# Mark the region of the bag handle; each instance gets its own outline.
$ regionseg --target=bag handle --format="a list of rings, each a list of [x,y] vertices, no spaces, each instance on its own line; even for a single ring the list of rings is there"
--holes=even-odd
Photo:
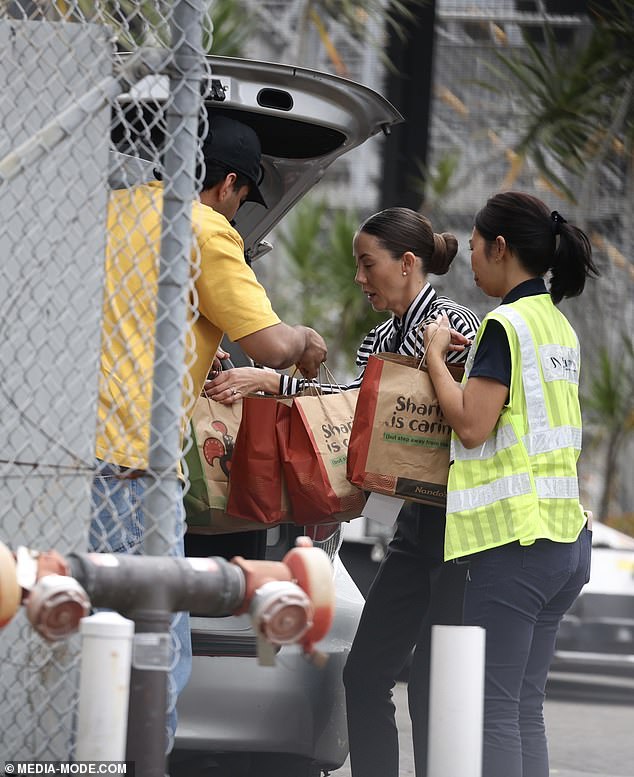
[[[340,393],[344,391],[343,385],[339,383],[326,363],[322,362],[320,365],[317,377],[311,380],[304,379],[304,385],[307,391],[312,395],[319,396],[324,393],[321,389],[322,384],[326,384],[337,387],[338,391],[332,393]],[[290,377],[294,377],[298,371],[297,366]]]
[[[415,346],[415,353],[417,350],[418,336],[421,332],[421,347],[424,347],[424,341],[422,333],[428,322],[422,322],[416,327]],[[418,369],[426,369],[427,365],[426,360],[427,352],[427,348],[424,348],[423,352],[420,358],[418,365]],[[430,346],[437,334],[438,328],[432,336],[430,340],[429,344]]]
[[[337,387],[340,393],[344,391],[344,389],[338,381],[326,363],[327,362],[323,362],[320,366],[320,376],[321,374],[322,368],[327,379],[326,382],[330,385],[338,386]]]
[[[301,389],[299,394],[289,395],[290,396],[299,396],[302,392],[306,391],[310,395],[316,395],[320,394],[318,384],[315,383],[315,380],[309,380],[302,377],[301,373],[299,378],[296,377],[299,372],[299,370],[295,364],[293,371],[290,375],[290,378],[293,379],[299,380],[303,388]]]

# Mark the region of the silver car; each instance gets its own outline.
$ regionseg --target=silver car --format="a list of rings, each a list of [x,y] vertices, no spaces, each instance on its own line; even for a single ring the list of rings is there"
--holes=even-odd
[[[593,528],[591,572],[590,579],[573,605],[564,617],[557,636],[556,649],[552,669],[556,671],[589,671],[606,674],[634,674],[634,539],[602,523],[594,521]]]
[[[280,648],[273,667],[258,662],[256,637],[247,615],[215,619],[192,614],[193,669],[191,678],[178,703],[179,724],[170,764],[171,776],[204,774],[216,777],[315,777],[341,766],[348,754],[342,672],[364,601],[338,556],[341,528],[337,525],[306,530],[332,559],[336,596],[335,619],[329,633],[315,648],[328,659],[322,667],[309,662],[295,645]],[[206,102],[209,111],[221,112],[252,126],[260,138],[263,154],[259,187],[269,208],[246,202],[237,213],[236,226],[244,237],[247,260],[252,261],[271,249],[263,240],[289,209],[305,195],[337,158],[403,119],[383,97],[367,87],[330,75],[283,65],[210,57]],[[282,559],[304,528],[285,525],[266,530],[216,535],[187,534],[186,551],[187,556],[241,556],[247,559]],[[130,128],[137,121],[141,128],[159,126],[143,113],[155,110],[166,89],[155,77],[151,83],[137,85],[133,99],[122,103],[125,127],[114,136],[120,151],[134,159],[143,155],[143,135],[129,148]]]

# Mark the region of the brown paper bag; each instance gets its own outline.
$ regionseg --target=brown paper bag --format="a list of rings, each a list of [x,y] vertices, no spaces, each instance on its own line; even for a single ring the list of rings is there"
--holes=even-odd
[[[348,478],[361,489],[437,506],[445,506],[449,463],[449,448],[451,429],[444,419],[430,378],[420,359],[389,353],[370,355],[359,393],[348,450]],[[464,368],[449,366],[455,380],[461,378]]]
[[[288,492],[292,507],[293,522],[300,525],[327,523],[350,520],[359,516],[365,503],[365,497],[362,491],[347,480],[346,472],[348,443],[359,389],[328,394],[296,397],[283,423],[278,423],[278,437]]]
[[[184,496],[187,526],[190,533],[216,534],[263,528],[260,523],[235,517],[227,513],[228,480],[231,469],[235,441],[242,417],[242,402],[226,405],[215,402],[204,396],[200,396],[195,403],[190,424],[192,444],[184,458],[189,485]]]

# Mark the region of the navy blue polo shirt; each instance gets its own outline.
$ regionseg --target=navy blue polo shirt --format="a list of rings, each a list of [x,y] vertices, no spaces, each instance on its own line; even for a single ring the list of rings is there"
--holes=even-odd
[[[510,349],[505,329],[498,321],[488,320],[477,349],[469,377],[483,377],[493,379],[510,388],[511,381],[511,358]],[[544,281],[541,277],[525,281],[515,287],[502,299],[501,304],[506,304],[514,302],[521,298],[541,294],[549,294]]]

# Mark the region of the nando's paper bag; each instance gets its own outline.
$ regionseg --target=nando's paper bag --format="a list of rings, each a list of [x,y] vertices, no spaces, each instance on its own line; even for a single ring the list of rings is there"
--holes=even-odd
[[[292,507],[293,522],[302,525],[336,522],[350,520],[359,516],[365,503],[365,497],[362,491],[348,481],[346,474],[348,444],[359,388],[330,394],[295,397],[289,413],[277,429],[284,474]]]
[[[190,426],[192,443],[184,458],[189,484],[184,496],[187,526],[190,533],[214,534],[235,532],[262,528],[261,524],[227,514],[228,482],[231,470],[234,446],[242,415],[242,402],[226,405],[215,402],[204,396],[200,396],[195,403]]]
[[[369,356],[357,403],[349,445],[347,474],[350,481],[362,489],[435,506],[445,506],[449,463],[449,447],[451,431],[443,416],[429,375],[420,365],[420,359],[389,353],[383,353]],[[451,366],[450,370],[457,381],[461,378],[464,369]]]

